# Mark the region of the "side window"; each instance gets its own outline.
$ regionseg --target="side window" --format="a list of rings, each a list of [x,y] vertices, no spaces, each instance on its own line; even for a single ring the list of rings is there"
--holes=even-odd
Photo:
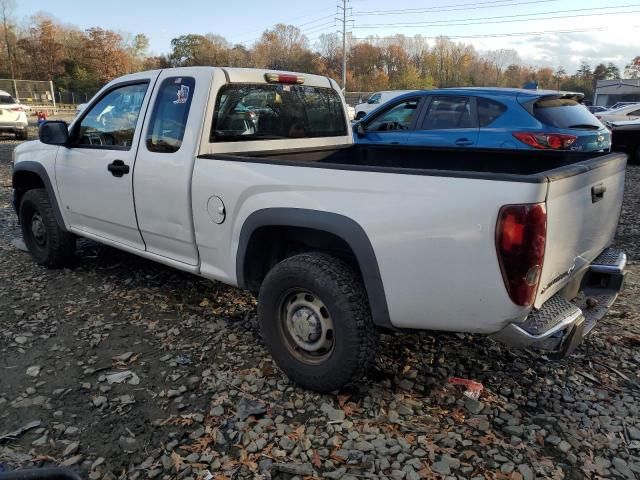
[[[433,96],[429,108],[422,125],[422,130],[439,129],[445,129],[468,128],[473,127],[473,123],[471,115],[471,105],[468,97],[454,96]]]
[[[159,88],[153,109],[146,138],[146,147],[150,152],[171,153],[176,152],[180,149],[184,135],[195,84],[195,79],[191,77],[172,77],[164,80]]]
[[[133,142],[136,125],[147,88],[149,83],[142,83],[120,87],[111,91],[89,110],[81,121],[75,146],[85,146],[124,149],[129,150]]]
[[[486,98],[478,97],[477,100],[478,118],[480,127],[486,127],[490,125],[502,115],[507,110],[506,106],[498,102]]]
[[[640,116],[640,110],[636,110],[631,112],[627,115],[630,116]]]
[[[376,104],[380,103],[381,95],[381,93],[374,93],[369,99],[367,103],[370,104]]]
[[[409,129],[417,111],[419,99],[410,99],[395,105],[379,115],[367,124],[367,130],[372,131],[382,131],[405,130]]]

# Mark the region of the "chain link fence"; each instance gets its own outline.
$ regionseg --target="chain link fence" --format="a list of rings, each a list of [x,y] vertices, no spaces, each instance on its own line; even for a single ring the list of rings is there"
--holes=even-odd
[[[39,110],[43,110],[51,112],[55,112],[57,108],[53,87],[53,83],[49,81],[0,79],[0,89],[9,93],[19,102],[30,107],[32,111]]]

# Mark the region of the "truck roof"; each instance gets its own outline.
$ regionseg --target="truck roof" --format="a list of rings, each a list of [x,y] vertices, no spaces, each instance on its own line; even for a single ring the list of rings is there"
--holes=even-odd
[[[189,67],[176,67],[162,70],[175,72],[175,75],[183,75],[188,76],[190,72],[198,71],[222,72],[227,78],[230,83],[266,83],[265,74],[272,73],[287,75],[295,75],[304,77],[304,85],[315,87],[333,88],[339,90],[337,83],[328,77],[314,74],[266,69],[227,67],[199,66],[193,66]],[[118,82],[122,81],[133,80],[147,76],[151,73],[157,73],[161,70],[151,70],[149,71],[139,72],[121,77],[117,79]]]

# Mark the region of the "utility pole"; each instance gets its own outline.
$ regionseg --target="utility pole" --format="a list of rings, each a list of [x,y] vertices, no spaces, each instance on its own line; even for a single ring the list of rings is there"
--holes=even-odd
[[[344,92],[346,92],[346,80],[347,58],[346,32],[347,22],[347,2],[350,0],[341,0],[342,5],[338,4],[338,11],[342,10],[342,14],[341,18],[336,19],[342,22],[342,47],[343,51],[342,68],[342,87]]]

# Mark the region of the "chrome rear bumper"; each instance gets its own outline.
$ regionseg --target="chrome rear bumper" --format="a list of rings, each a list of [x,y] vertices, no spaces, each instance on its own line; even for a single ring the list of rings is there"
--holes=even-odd
[[[532,311],[522,323],[511,323],[497,333],[492,335],[494,339],[510,346],[522,348],[533,347],[551,351],[556,358],[561,358],[572,353],[582,340],[595,326],[598,320],[604,317],[622,289],[624,281],[624,270],[627,258],[624,252],[610,248],[603,251],[590,266],[583,278],[579,294],[571,300],[567,300],[560,292],[545,302],[539,310]]]

